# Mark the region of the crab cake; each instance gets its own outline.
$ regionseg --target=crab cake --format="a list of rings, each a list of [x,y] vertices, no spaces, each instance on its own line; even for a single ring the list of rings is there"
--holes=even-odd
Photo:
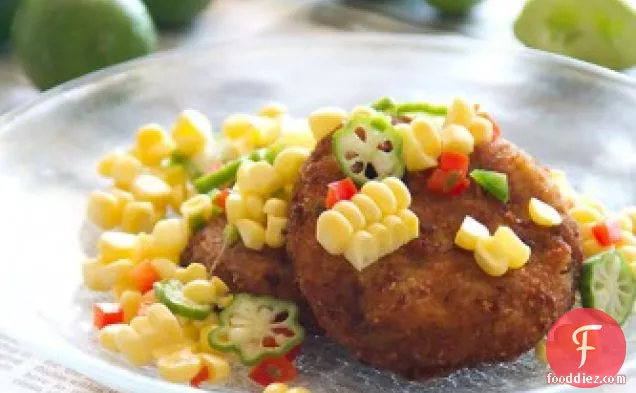
[[[220,216],[215,218],[204,228],[191,237],[187,246],[181,256],[181,263],[184,267],[193,262],[203,263],[207,267],[211,274],[220,277],[233,291],[250,293],[256,295],[267,295],[295,302],[301,310],[301,321],[305,327],[311,330],[315,330],[315,324],[308,306],[298,288],[293,269],[286,252],[285,248],[272,248],[266,247],[258,251],[246,248],[241,241],[223,251],[223,230],[226,224],[225,216]]]
[[[328,137],[321,141],[303,167],[299,183],[296,187],[288,229],[287,248],[294,264],[301,290],[309,303],[320,326],[333,338],[346,347],[362,362],[416,379],[445,374],[459,368],[514,359],[534,346],[547,332],[553,323],[573,306],[581,258],[578,232],[574,221],[565,215],[566,204],[547,172],[529,156],[501,137],[494,142],[477,146],[470,158],[470,167],[502,172],[508,175],[510,198],[507,203],[500,202],[473,183],[463,194],[454,197],[433,193],[426,186],[432,170],[409,173],[405,180],[412,195],[411,210],[420,218],[420,236],[359,272],[343,257],[328,254],[315,239],[318,213],[323,209],[327,185],[345,177],[332,153],[332,138]],[[501,224],[509,227],[532,249],[530,260],[523,268],[509,271],[501,277],[488,276],[476,263],[473,254],[454,245],[454,238],[463,220],[468,214],[485,225],[493,233]],[[565,217],[562,224],[552,228],[539,227],[529,219],[528,205],[531,196],[551,205]]]

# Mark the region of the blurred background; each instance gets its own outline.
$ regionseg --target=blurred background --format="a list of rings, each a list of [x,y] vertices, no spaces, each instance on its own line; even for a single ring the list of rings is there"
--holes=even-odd
[[[338,31],[404,33],[423,35],[436,34],[453,34],[475,38],[475,45],[492,45],[504,47],[529,46],[582,59],[635,76],[636,54],[636,15],[628,0],[255,0],[0,0],[0,114],[67,80],[114,64],[160,51],[209,43],[220,40],[248,40],[271,35],[328,34]]]

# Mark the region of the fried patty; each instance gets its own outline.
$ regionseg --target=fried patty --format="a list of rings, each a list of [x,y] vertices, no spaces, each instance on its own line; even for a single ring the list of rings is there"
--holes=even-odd
[[[268,295],[281,299],[293,301],[298,305],[301,313],[301,321],[306,328],[312,331],[316,329],[314,320],[307,304],[298,287],[292,265],[287,255],[285,248],[274,248],[265,247],[259,251],[246,248],[240,240],[237,244],[222,251],[223,237],[222,233],[227,221],[223,215],[215,218],[204,228],[191,237],[187,246],[181,256],[181,265],[186,266],[191,263],[196,262],[204,264],[212,275],[219,276],[234,292],[244,292],[256,295]]]
[[[471,158],[471,167],[507,173],[510,187],[510,201],[504,204],[487,194],[474,183],[461,196],[451,197],[429,192],[426,184],[431,170],[409,174],[405,180],[412,194],[413,202],[411,208],[420,219],[420,236],[395,252],[384,257],[360,273],[341,256],[329,255],[316,240],[317,213],[322,209],[328,183],[342,179],[344,175],[332,155],[331,137],[321,141],[304,166],[296,189],[289,220],[287,248],[295,266],[301,290],[307,299],[320,326],[333,338],[346,347],[362,362],[416,379],[446,374],[459,368],[473,366],[480,363],[512,360],[533,347],[547,332],[553,323],[573,306],[582,254],[576,224],[566,213],[565,201],[550,179],[548,171],[538,166],[531,157],[501,138],[495,142],[477,147]],[[501,225],[509,226],[532,250],[530,261],[522,269],[510,271],[502,277],[490,277],[478,267],[472,254],[454,245],[454,237],[467,214],[483,223],[492,233]],[[535,197],[555,207],[564,217],[563,225],[551,228],[539,227],[530,220],[528,210],[529,197]]]

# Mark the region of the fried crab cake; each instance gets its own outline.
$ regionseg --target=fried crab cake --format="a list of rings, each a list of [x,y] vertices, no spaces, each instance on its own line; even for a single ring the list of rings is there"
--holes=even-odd
[[[532,348],[547,332],[552,324],[573,306],[582,254],[576,224],[566,213],[565,202],[546,169],[539,166],[531,157],[501,138],[492,143],[478,146],[470,158],[471,167],[503,172],[509,176],[510,202],[503,203],[488,194],[473,182],[468,190],[456,198],[428,191],[427,180],[432,170],[407,174],[406,182],[414,199],[410,208],[420,219],[420,237],[359,272],[343,257],[328,254],[315,239],[318,213],[323,209],[327,185],[345,177],[332,154],[332,140],[328,137],[321,141],[303,167],[299,183],[296,187],[288,228],[287,248],[294,264],[301,290],[309,303],[318,322],[327,334],[346,347],[363,363],[393,371],[413,380],[447,374],[457,369],[482,363],[512,360]],[[468,214],[485,225],[492,233],[501,225],[509,226],[532,250],[529,262],[520,270],[509,270],[503,277],[490,277],[476,264],[473,254],[454,246],[454,238],[463,220]],[[537,198],[556,208],[565,217],[561,225],[549,228],[537,226],[529,217],[528,206],[531,197]]]

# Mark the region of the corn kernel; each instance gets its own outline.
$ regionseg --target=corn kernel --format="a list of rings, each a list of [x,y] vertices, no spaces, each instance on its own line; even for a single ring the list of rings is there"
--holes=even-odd
[[[467,129],[460,125],[452,124],[443,129],[441,136],[442,138],[442,150],[445,152],[454,152],[467,155],[471,154],[473,151],[475,142],[473,137]]]
[[[397,199],[389,187],[381,182],[371,181],[365,183],[360,192],[367,195],[376,203],[383,213],[385,215],[394,214],[398,208]]]
[[[406,124],[398,124],[395,128],[402,138],[403,142],[403,155],[406,167],[410,171],[420,171],[437,166],[437,159],[426,154],[423,150],[415,136],[410,125]]]
[[[216,293],[220,296],[224,296],[230,293],[230,289],[227,285],[223,280],[216,276],[213,276],[210,280],[211,284],[216,288]]]
[[[134,201],[134,196],[130,192],[120,189],[116,187],[111,187],[108,192],[116,197],[118,201],[119,207],[122,212],[128,203],[130,203]]]
[[[267,224],[265,236],[265,241],[267,245],[271,248],[278,248],[282,247],[285,243],[285,235],[284,235],[287,225],[288,220],[285,218],[276,217],[272,216],[268,216],[267,220]]]
[[[137,233],[141,232],[150,233],[152,230],[157,219],[154,207],[151,202],[136,201],[127,204],[123,211],[121,225],[121,229],[126,232],[133,233]]]
[[[220,353],[216,350],[209,345],[209,334],[219,326],[215,324],[208,324],[208,325],[201,327],[199,334],[200,335],[198,344],[199,350],[205,353],[218,354]]]
[[[568,214],[580,225],[591,223],[596,223],[602,219],[602,215],[596,210],[587,206],[576,206],[568,211]]]
[[[136,158],[128,154],[122,154],[113,162],[112,171],[112,176],[115,181],[116,186],[123,189],[128,189],[132,184],[136,177],[142,173],[142,163]]]
[[[247,219],[241,219],[237,220],[235,224],[237,228],[245,247],[255,250],[261,250],[265,243],[265,228],[259,223],[255,221]]]
[[[368,232],[373,236],[376,243],[378,247],[378,253],[380,257],[382,257],[390,253],[392,248],[392,241],[391,234],[388,229],[384,224],[378,223],[374,223],[367,227],[366,230]]]
[[[286,114],[288,111],[287,107],[281,103],[273,102],[275,103],[270,103],[266,105],[259,109],[258,113],[260,116],[272,118],[277,118]]]
[[[227,296],[220,297],[217,299],[216,304],[219,308],[223,309],[227,307],[233,303],[234,297],[233,295],[225,295]]]
[[[261,196],[252,194],[243,194],[243,198],[245,202],[245,206],[247,211],[247,218],[257,222],[264,225],[266,222],[266,215],[264,212],[264,207],[265,201]]]
[[[119,352],[116,339],[119,333],[123,328],[127,324],[112,324],[104,327],[99,331],[98,336],[98,340],[101,346],[110,351],[115,352]]]
[[[288,203],[284,200],[276,198],[269,198],[265,203],[263,207],[263,211],[267,216],[271,216],[283,218],[286,218],[288,214]]]
[[[398,249],[411,240],[411,238],[409,235],[409,230],[404,222],[398,217],[394,215],[385,216],[382,222],[388,229],[391,235],[391,244],[390,253]]]
[[[480,239],[485,238],[490,236],[489,229],[482,224],[469,216],[466,216],[463,221],[455,237],[455,244],[465,250],[474,251],[477,243]]]
[[[120,305],[123,311],[124,318],[124,322],[128,323],[137,315],[140,305],[141,305],[142,295],[139,291],[133,290],[125,290],[122,294],[119,299]]]
[[[350,240],[353,236],[354,230],[350,222],[339,212],[332,210],[327,210],[320,215],[317,222],[316,239],[327,252],[333,255],[339,255],[344,252]]]
[[[87,215],[91,222],[103,229],[111,229],[119,225],[122,213],[118,199],[112,194],[102,191],[93,191],[89,197],[87,205]]]
[[[220,356],[213,354],[203,353],[205,354],[198,354],[203,364],[208,370],[208,382],[215,384],[219,384],[224,383],[228,381],[230,377],[231,370],[229,362]]]
[[[174,277],[176,273],[177,267],[171,260],[158,258],[160,259],[154,259],[150,262],[153,267],[161,279],[162,280],[169,279]]]
[[[397,209],[400,210],[407,209],[411,204],[412,199],[410,192],[404,183],[400,179],[393,177],[388,177],[384,179],[383,178],[382,183],[388,186],[396,198],[397,204]]]
[[[163,357],[157,360],[157,369],[159,374],[162,378],[171,382],[181,383],[188,382],[194,378],[199,372],[202,366],[202,362],[199,356],[184,351],[180,351]]]
[[[146,341],[142,338],[140,334],[134,330],[131,326],[124,325],[118,330],[116,337],[116,343],[119,350],[126,358],[129,362],[135,366],[144,366],[150,364],[152,361],[152,356],[150,348],[146,345]]]
[[[495,241],[493,251],[497,253],[497,255],[505,256],[508,261],[509,268],[514,269],[518,269],[524,266],[529,260],[531,252],[530,247],[523,243],[515,233],[508,227],[504,226],[500,226],[494,233],[493,237]]]
[[[367,194],[357,193],[351,198],[351,202],[353,202],[363,214],[367,225],[375,223],[381,220],[382,216],[382,212],[378,206]]]
[[[494,128],[492,123],[488,120],[484,118],[479,116],[475,116],[467,127],[469,131],[472,135],[476,144],[488,143],[492,141],[494,133]]]
[[[98,250],[99,258],[102,263],[107,263],[121,259],[131,258],[133,255],[137,240],[135,235],[119,232],[108,231],[110,232],[104,232],[100,235],[97,246]]]
[[[562,218],[558,211],[551,206],[540,200],[535,198],[531,198],[529,204],[529,213],[530,217],[535,224],[542,226],[549,227],[559,225],[562,223]]]
[[[198,345],[199,337],[199,329],[193,324],[191,320],[186,320],[186,322],[181,325],[183,332],[184,336],[186,339],[186,341],[192,343],[193,346]]]
[[[203,280],[199,279],[188,282],[183,289],[183,295],[194,302],[208,304],[213,302],[216,298],[216,294],[215,287],[207,280]]]
[[[287,393],[289,389],[287,385],[283,383],[272,383],[267,386],[263,391],[263,393]]]
[[[163,159],[167,158],[173,151],[175,147],[174,142],[168,137],[160,126],[156,124],[150,124],[140,128],[137,132],[136,139],[137,139],[135,149],[137,156],[144,165],[153,167],[159,165]]]
[[[377,261],[380,257],[378,246],[373,236],[369,232],[362,230],[355,232],[344,252],[345,258],[359,271],[360,271]]]
[[[147,259],[151,259],[155,257],[154,253],[152,235],[148,234],[142,232],[137,235],[137,241],[133,252],[132,261],[136,263],[140,262]]]
[[[287,393],[310,393],[312,392],[308,389],[303,387],[295,387],[288,390]]]
[[[254,162],[250,161],[247,161],[242,164],[237,173],[237,183],[242,193],[250,193],[263,196],[266,196],[281,187],[281,181],[276,171],[272,165],[265,161]]]
[[[192,233],[197,230],[200,229],[200,225],[205,224],[211,217],[213,208],[212,201],[209,195],[205,194],[199,194],[190,198],[181,205],[180,210],[184,220],[186,221]]]
[[[414,136],[422,152],[428,156],[436,160],[440,155],[442,151],[442,141],[441,136],[433,122],[429,119],[425,117],[416,117],[411,123],[411,128]]]
[[[458,98],[454,98],[449,106],[447,116],[444,125],[445,127],[449,125],[457,125],[468,126],[475,116],[475,111],[474,107],[462,99]]]
[[[183,220],[175,218],[165,219],[158,222],[153,229],[152,234],[152,246],[154,255],[169,258],[179,255],[186,245],[188,240],[188,229],[186,224]]]
[[[636,233],[636,207],[629,207],[625,209],[624,209],[622,213],[624,216],[629,217],[632,222],[632,230],[635,235]]]
[[[179,152],[187,156],[192,156],[204,150],[209,140],[211,140],[211,126],[209,121],[205,115],[197,111],[188,109],[180,113],[172,130],[172,136]]]
[[[547,365],[548,363],[546,347],[546,341],[547,340],[543,339],[542,340],[538,342],[535,346],[535,357],[539,363]]]
[[[155,303],[146,308],[146,315],[150,323],[164,339],[163,342],[169,342],[178,343],[183,341],[183,331],[176,318],[165,305],[159,303]]]
[[[128,290],[137,290],[137,285],[131,278],[129,273],[134,266],[132,261],[126,260],[120,260],[124,261],[120,267],[119,272],[115,274],[116,277],[115,282],[112,288],[112,294],[114,298],[118,301],[123,293]],[[108,268],[114,267],[112,266],[120,261],[116,261],[108,265],[107,264]]]
[[[368,106],[357,106],[352,109],[352,110],[350,114],[351,117],[361,116],[362,117],[371,117],[379,113],[372,108]]]
[[[156,362],[157,361],[162,358],[177,353],[184,353],[182,352],[193,354],[195,347],[190,343],[178,343],[176,344],[172,344],[162,345],[152,350],[152,356]]]
[[[311,113],[308,118],[310,129],[316,141],[319,141],[341,126],[347,117],[346,111],[340,108],[332,107],[326,107],[317,110]]]
[[[625,261],[629,263],[634,262],[636,262],[636,246],[630,245],[625,245],[627,246],[622,246],[618,247],[617,251],[622,255]]]
[[[133,182],[131,191],[137,200],[150,202],[157,206],[165,206],[169,202],[171,195],[171,190],[170,186],[158,177],[150,175],[139,175]]]
[[[205,266],[199,263],[192,263],[184,269],[178,269],[175,273],[175,277],[183,283],[186,284],[192,281],[197,280],[203,280],[207,279],[208,274],[207,270]]]
[[[406,226],[408,231],[409,239],[414,239],[419,237],[419,219],[416,214],[412,211],[408,209],[403,209],[398,212],[397,215],[403,222]]]
[[[283,183],[295,183],[300,173],[300,169],[310,154],[309,149],[302,147],[287,147],[279,153],[274,161],[273,166],[278,175]]]
[[[352,202],[348,200],[343,200],[336,203],[332,208],[332,210],[340,212],[349,222],[352,226],[355,231],[365,228],[367,224],[364,216],[359,208]]]
[[[595,255],[609,249],[614,247],[607,247],[601,246],[595,238],[591,238],[583,241],[582,245],[582,249],[585,256],[588,257]]]
[[[188,180],[186,171],[182,165],[173,165],[161,169],[160,178],[170,186],[175,186],[179,185],[182,186]]]
[[[474,253],[475,260],[478,266],[487,274],[494,277],[504,276],[508,269],[508,261],[499,255],[494,251],[496,240],[492,237],[478,238]]]
[[[233,192],[228,195],[226,202],[226,207],[225,205],[227,221],[231,224],[235,224],[239,219],[243,219],[248,217],[247,207],[245,201],[240,193]]]
[[[97,167],[97,171],[100,176],[107,177],[113,177],[113,170],[115,163],[124,153],[120,151],[113,151],[106,154],[99,162]]]

